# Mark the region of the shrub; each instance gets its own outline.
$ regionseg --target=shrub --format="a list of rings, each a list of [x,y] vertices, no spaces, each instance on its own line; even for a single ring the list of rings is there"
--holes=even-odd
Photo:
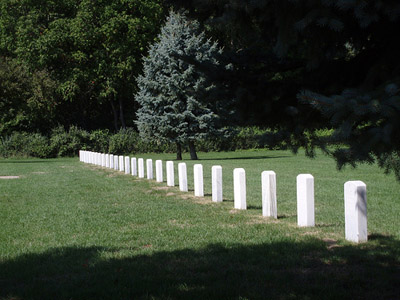
[[[103,130],[99,129],[99,130],[92,131],[90,134],[90,146],[89,146],[91,151],[100,152],[104,153],[108,152],[110,145],[110,137],[111,137],[110,133],[108,129]],[[86,148],[83,150],[87,150]]]
[[[0,149],[0,156],[5,157],[11,157],[15,156],[26,157],[34,157],[45,158],[55,156],[49,143],[49,139],[48,138],[37,133],[32,134],[23,132],[14,132],[10,136],[1,138]]]
[[[121,154],[133,153],[138,152],[139,144],[139,134],[131,128],[126,128],[128,129],[122,129],[117,133],[111,136],[110,138],[109,147],[109,151],[110,153]]]
[[[51,146],[56,155],[61,157],[66,156],[74,156],[78,154],[79,150],[91,150],[88,146],[90,143],[90,136],[88,132],[84,130],[80,129],[75,126],[71,126],[68,133],[61,125],[53,130],[51,136],[50,140]]]

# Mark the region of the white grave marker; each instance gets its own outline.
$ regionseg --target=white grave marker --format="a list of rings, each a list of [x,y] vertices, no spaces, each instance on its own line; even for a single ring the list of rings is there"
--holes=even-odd
[[[212,169],[212,201],[217,202],[222,202],[223,200],[222,180],[222,166],[213,166]]]
[[[234,208],[237,209],[241,209],[245,210],[247,209],[246,196],[246,177],[245,170],[242,168],[236,168],[233,173],[234,179]]]
[[[262,173],[262,215],[268,217],[272,217],[276,219],[277,219],[277,210],[276,187],[276,173],[273,171],[265,171],[263,172]]]
[[[173,186],[175,185],[174,176],[174,166],[173,161],[167,161],[166,164],[166,168],[167,182],[167,186]]]
[[[345,238],[350,241],[358,243],[362,242],[366,242],[368,240],[367,225],[367,207],[366,184],[361,181],[349,181],[344,184],[345,217]]]
[[[112,154],[110,154],[110,168],[113,169],[114,167],[114,155]]]
[[[101,154],[102,160],[102,167],[106,167],[106,155],[105,154]]]
[[[116,154],[114,157],[114,170],[119,170],[119,158]]]
[[[186,163],[180,163],[179,162],[178,167],[179,186],[180,191],[187,192],[188,192],[187,172],[187,170]]]
[[[146,163],[147,179],[152,180],[153,178],[153,164],[152,159],[148,159],[147,158]]]
[[[314,177],[309,174],[301,174],[297,176],[297,214],[298,226],[303,227],[311,227],[315,226],[314,207]]]
[[[156,160],[156,181],[159,182],[163,182],[163,171],[162,160]]]
[[[106,161],[106,168],[110,168],[110,155],[108,154],[105,155],[106,159],[105,157]]]
[[[138,161],[138,177],[140,178],[144,178],[144,160],[143,158],[139,158]]]
[[[131,168],[132,176],[137,176],[137,161],[136,157],[133,157],[131,160]]]
[[[195,164],[194,167],[194,195],[199,197],[203,197],[204,195],[203,173],[203,166],[200,164]]]
[[[130,157],[126,156],[125,159],[125,174],[130,174]]]
[[[122,156],[119,156],[119,171],[124,172],[124,156],[120,155]]]

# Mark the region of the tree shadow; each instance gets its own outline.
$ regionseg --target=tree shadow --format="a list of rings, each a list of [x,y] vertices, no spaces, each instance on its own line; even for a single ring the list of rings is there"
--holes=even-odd
[[[238,244],[234,245],[212,244],[200,249],[188,249],[159,252],[129,256],[119,255],[133,250],[126,248],[88,247],[55,248],[40,254],[28,254],[0,263],[0,298],[9,299],[185,299],[361,299],[397,299],[400,292],[399,256],[400,242],[390,237],[373,235],[370,242],[361,246],[348,244],[336,247],[327,247],[326,243],[320,240],[311,238],[301,242],[285,241],[255,245]]]
[[[53,163],[58,162],[54,160],[49,159],[43,160],[10,160],[4,159],[6,160],[0,160],[0,164],[24,164],[41,163]],[[60,162],[60,160],[58,161],[59,162]]]
[[[284,158],[291,157],[286,155],[280,156],[264,156],[256,155],[258,156],[254,156],[236,157],[216,158],[203,158],[205,159],[199,158],[199,162],[200,161],[216,160],[214,161],[222,160],[239,160],[258,159],[269,159]]]
[[[262,210],[262,206],[260,205],[249,205],[248,204],[247,209],[252,210]]]

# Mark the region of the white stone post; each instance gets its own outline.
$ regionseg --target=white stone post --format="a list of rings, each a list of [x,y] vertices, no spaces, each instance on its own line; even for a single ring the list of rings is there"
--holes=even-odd
[[[277,210],[276,187],[276,173],[273,171],[264,171],[261,176],[262,184],[262,215],[268,217],[272,217],[277,219]]]
[[[110,155],[108,154],[105,155],[106,163],[106,168],[110,168]]]
[[[241,209],[246,210],[247,208],[246,195],[246,177],[245,170],[242,168],[235,168],[233,173],[234,179],[234,208],[237,209]]]
[[[178,171],[179,183],[179,187],[180,191],[187,192],[188,192],[187,172],[187,168],[186,163],[183,163],[183,162],[178,164]]]
[[[114,158],[114,170],[119,170],[119,156],[115,155]]]
[[[173,186],[175,185],[174,176],[174,165],[173,161],[167,161],[166,164],[166,168],[167,182],[167,186]]]
[[[137,161],[136,157],[133,157],[131,160],[131,171],[132,176],[137,176]]]
[[[110,168],[113,169],[114,169],[114,155],[112,154],[110,154]]]
[[[345,217],[345,238],[350,241],[358,243],[362,242],[366,242],[368,240],[367,223],[367,207],[366,184],[361,181],[349,181],[344,184]]]
[[[217,202],[222,202],[223,200],[222,180],[222,166],[213,166],[212,169],[212,201]]]
[[[194,195],[199,197],[203,197],[204,195],[203,173],[203,166],[200,164],[195,164],[194,167]]]
[[[147,158],[146,163],[147,179],[150,180],[154,179],[153,178],[153,163],[152,159],[148,159]]]
[[[125,159],[125,174],[130,174],[130,157],[126,156]]]
[[[163,182],[163,171],[162,160],[156,160],[156,181],[159,182]]]
[[[120,155],[122,156],[119,156],[119,171],[124,172],[124,156]]]
[[[143,158],[139,158],[138,161],[138,177],[140,178],[144,178],[144,160]]]
[[[315,226],[314,207],[314,177],[309,174],[299,174],[297,177],[297,216],[298,226],[303,227],[311,227]]]

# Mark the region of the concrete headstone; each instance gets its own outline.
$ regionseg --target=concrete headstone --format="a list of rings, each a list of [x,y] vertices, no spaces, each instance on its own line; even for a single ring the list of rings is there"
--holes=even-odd
[[[200,164],[195,164],[194,167],[194,195],[199,197],[203,197],[204,195],[203,173],[203,166]]]
[[[276,187],[276,173],[273,171],[263,171],[262,174],[262,210],[262,215],[268,217],[272,217],[277,219],[277,210]]]
[[[133,157],[131,160],[131,172],[132,176],[137,176],[137,161],[136,157]]]
[[[125,159],[125,165],[124,163],[125,167],[125,174],[130,174],[130,157],[126,156]]]
[[[143,158],[139,158],[138,161],[138,177],[140,178],[144,178],[144,160]]]
[[[234,208],[237,209],[247,210],[246,193],[246,177],[245,170],[242,168],[236,168],[233,173],[234,181]]]
[[[119,156],[119,171],[124,172],[125,168],[124,170],[124,156],[120,155],[122,156]]]
[[[178,167],[179,186],[180,191],[187,192],[188,192],[187,172],[187,168],[186,163],[180,163],[179,162]]]
[[[163,171],[162,160],[156,160],[156,181],[159,182],[163,182]]]
[[[212,201],[217,202],[222,202],[223,200],[222,180],[222,166],[213,166],[212,169]]]
[[[175,185],[174,174],[174,165],[173,161],[167,161],[166,164],[166,170],[167,182],[167,186],[173,186]]]
[[[119,156],[115,155],[114,158],[114,170],[119,170]]]
[[[368,240],[367,223],[367,205],[366,184],[361,181],[349,181],[344,184],[345,218],[345,238],[350,241],[358,243],[362,242],[366,242]]]
[[[146,163],[147,179],[152,180],[153,178],[153,164],[152,159],[148,159],[147,158]]]
[[[298,226],[303,227],[311,227],[315,226],[314,207],[314,177],[310,174],[301,174],[297,176],[297,214]]]

